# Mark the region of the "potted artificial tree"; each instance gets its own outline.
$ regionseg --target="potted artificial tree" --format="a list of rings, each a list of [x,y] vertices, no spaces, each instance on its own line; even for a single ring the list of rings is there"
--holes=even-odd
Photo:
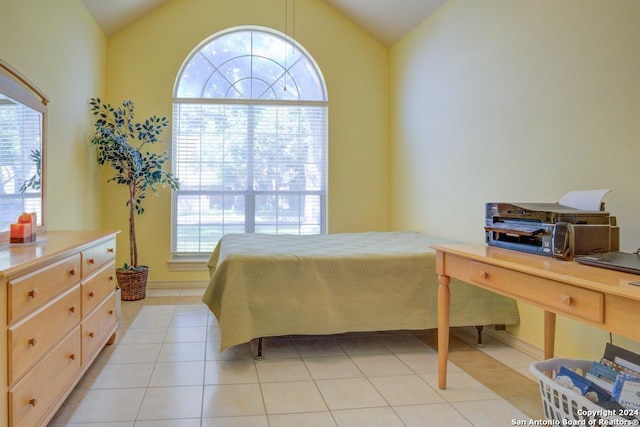
[[[135,107],[132,101],[126,100],[117,109],[97,98],[91,98],[90,102],[92,114],[97,117],[95,123],[95,133],[91,142],[97,147],[97,160],[99,165],[110,164],[115,171],[115,175],[107,181],[128,186],[128,196],[126,205],[129,209],[129,242],[130,262],[116,270],[118,284],[121,289],[122,300],[137,300],[145,298],[148,267],[138,264],[138,259],[135,220],[136,216],[145,213],[142,204],[149,189],[157,196],[157,185],[168,186],[175,190],[179,188],[179,182],[173,174],[164,170],[164,166],[171,156],[168,149],[161,153],[150,152],[146,146],[160,142],[159,136],[168,125],[167,117],[153,116],[141,122],[134,122]]]

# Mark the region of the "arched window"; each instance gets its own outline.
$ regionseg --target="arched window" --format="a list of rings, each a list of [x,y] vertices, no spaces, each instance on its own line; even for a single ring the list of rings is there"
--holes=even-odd
[[[324,80],[315,62],[303,48],[284,34],[266,28],[242,27],[219,33],[206,40],[189,55],[178,75],[174,91],[173,140],[174,171],[180,180],[180,189],[174,195],[172,246],[173,254],[210,253],[223,235],[228,233],[317,234],[325,232],[326,212],[327,135],[327,98]]]

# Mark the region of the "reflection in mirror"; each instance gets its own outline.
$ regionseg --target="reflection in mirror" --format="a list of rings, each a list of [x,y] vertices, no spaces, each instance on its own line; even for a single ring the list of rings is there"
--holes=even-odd
[[[22,212],[37,213],[38,232],[44,231],[45,220],[44,201],[44,161],[46,130],[46,114],[48,99],[27,79],[10,66],[0,59],[0,242],[7,241],[10,224],[16,222]]]

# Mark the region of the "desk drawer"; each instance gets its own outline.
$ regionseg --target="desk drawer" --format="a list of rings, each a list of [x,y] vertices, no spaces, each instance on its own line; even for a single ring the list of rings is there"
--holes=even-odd
[[[604,297],[601,293],[569,285],[511,270],[478,262],[472,260],[470,273],[472,282],[490,290],[494,290],[505,295],[524,300],[541,306],[546,310],[600,324],[604,323]]]
[[[8,330],[9,374],[9,383],[11,384],[19,378],[37,361],[76,325],[80,322],[80,286],[77,285],[34,315],[15,325],[11,326]]]
[[[82,253],[82,277],[85,278],[100,268],[109,261],[115,259],[115,253],[116,243],[115,239],[110,239],[84,251]]]
[[[46,303],[65,291],[80,280],[80,255],[76,254],[54,264],[30,274],[11,280],[8,285],[8,294],[9,302],[8,306],[9,316],[8,322],[11,323],[35,311]]]
[[[70,385],[80,370],[80,329],[77,327],[61,342],[19,382],[9,390],[9,410],[10,426],[32,426],[41,425],[43,419],[50,411],[63,390]]]

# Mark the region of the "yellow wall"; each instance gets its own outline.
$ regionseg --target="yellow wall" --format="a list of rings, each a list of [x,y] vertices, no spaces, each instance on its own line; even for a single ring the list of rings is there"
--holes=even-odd
[[[390,51],[320,0],[297,0],[296,37],[315,59],[326,77],[330,100],[329,228],[331,232],[397,229],[410,229],[473,243],[482,243],[485,201],[555,201],[568,190],[611,187],[614,191],[604,200],[622,228],[622,250],[635,251],[640,245],[637,163],[640,158],[640,25],[640,3],[635,0],[564,0],[487,0],[480,2],[451,0]],[[98,169],[90,142],[92,131],[87,99],[106,94],[109,101],[135,100],[140,118],[152,114],[171,115],[171,94],[178,68],[193,48],[211,34],[235,25],[262,25],[284,31],[283,2],[279,0],[208,0],[172,1],[106,40],[79,0],[0,0],[0,57],[24,73],[50,97],[47,221],[50,229],[119,228],[119,263],[126,259],[127,243],[124,195],[116,185],[103,183],[109,172]],[[146,214],[139,220],[141,260],[151,266],[151,281],[205,280],[206,272],[168,273],[170,214],[170,193],[165,190],[160,198],[149,197]],[[558,317],[557,352],[563,356],[598,358],[609,334]],[[536,346],[542,346],[542,315],[539,309],[521,304],[522,325],[509,331]],[[633,348],[639,345],[614,336],[614,342]]]
[[[640,192],[637,179],[640,148],[640,2],[634,0],[563,0],[485,0],[481,2],[449,0],[431,17],[391,49],[392,174],[391,223],[393,229],[411,229],[472,243],[484,242],[484,203],[493,201],[556,202],[566,191],[599,188],[614,189],[605,199],[607,209],[617,216],[621,231],[621,250],[634,251],[640,247]],[[559,317],[556,350],[564,356],[594,358],[600,357],[608,334]],[[525,340],[542,347],[542,314],[533,307],[521,305],[522,325],[510,331]]]
[[[389,230],[389,97],[388,93],[389,49],[320,0],[297,0],[296,5],[296,22],[295,37],[313,56],[325,77],[329,95],[329,177],[328,226],[330,232]],[[234,26],[255,25],[270,27],[284,32],[284,0],[192,0],[169,2],[109,38],[107,62],[107,101],[119,104],[124,98],[135,101],[138,119],[154,114],[171,117],[173,86],[181,65],[196,46],[214,33]],[[170,192],[165,188],[158,199],[152,196],[145,201],[147,212],[137,220],[140,264],[150,265],[150,282],[198,281],[207,279],[207,272],[169,272],[167,264],[170,248]],[[104,227],[124,230],[118,239],[119,262],[127,261],[127,231],[126,192],[111,182],[104,186]],[[170,131],[165,134],[165,142],[171,143]]]
[[[101,183],[93,149],[89,143],[92,132],[89,116],[88,100],[90,96],[104,93],[105,82],[106,38],[80,0],[58,0],[54,2],[41,0],[0,0],[0,57],[22,73],[49,97],[48,142],[46,168],[46,181],[48,196],[46,208],[48,229],[94,229],[100,227],[102,210],[100,193]]]

